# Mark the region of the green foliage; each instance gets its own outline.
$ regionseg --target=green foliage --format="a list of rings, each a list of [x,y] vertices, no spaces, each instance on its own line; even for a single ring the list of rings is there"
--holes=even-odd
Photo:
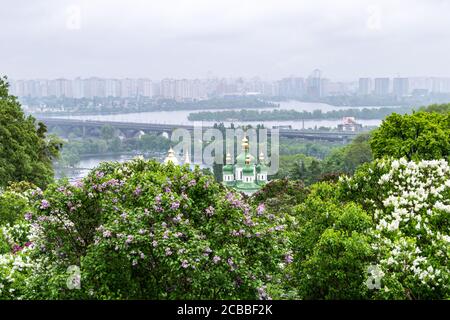
[[[49,296],[54,298],[141,299],[257,299],[269,276],[276,278],[281,277],[283,257],[288,250],[288,239],[284,231],[290,219],[282,213],[272,216],[260,209],[256,210],[244,202],[239,195],[228,191],[214,181],[212,176],[204,176],[198,168],[193,173],[185,166],[162,165],[156,162],[137,159],[124,164],[106,162],[75,186],[64,183],[52,185],[44,192],[36,192],[34,198],[37,215],[32,218],[40,231],[35,241],[37,260],[45,261],[46,267],[35,267],[29,290],[34,293],[34,298]],[[67,289],[64,282],[67,277],[67,268],[71,265],[80,265],[82,289],[72,291]]]
[[[29,207],[29,202],[27,197],[22,194],[15,192],[11,191],[7,191],[0,194],[0,226],[8,224],[13,225],[19,221],[23,219],[23,215]]]
[[[366,278],[365,270],[373,257],[370,237],[366,235],[372,224],[370,217],[358,206],[352,203],[342,204],[336,198],[336,186],[324,183],[314,185],[309,196],[304,203],[299,206],[296,213],[298,224],[298,232],[293,234],[294,262],[294,282],[300,296],[304,299],[358,299],[367,298],[367,287],[364,286]]]
[[[423,159],[427,160],[447,158],[450,154],[450,114],[443,114],[424,112],[423,111],[414,113],[410,115],[403,115],[393,114],[384,120],[379,129],[375,130],[372,136],[370,143],[374,157],[379,158],[386,156],[398,159],[404,157],[410,160],[418,160]]]
[[[270,110],[266,111],[250,110],[243,109],[238,111],[234,110],[220,111],[203,111],[189,114],[188,119],[191,121],[293,121],[297,120],[297,121],[313,119],[317,120],[324,119],[342,119],[342,117],[354,117],[360,119],[382,119],[391,114],[394,110],[399,113],[407,113],[411,112],[412,107],[400,107],[398,108],[371,108],[355,109],[357,108],[338,110],[334,110],[326,112],[322,112],[321,110],[307,111],[285,110]]]
[[[0,187],[4,187],[10,182],[28,181],[40,186],[44,186],[51,182],[53,178],[53,172],[52,163],[53,159],[57,158],[61,147],[61,142],[56,138],[46,136],[46,128],[44,124],[40,123],[37,124],[34,118],[30,116],[25,116],[17,99],[8,93],[8,85],[5,78],[0,78]]]
[[[120,153],[133,152],[138,150],[142,152],[166,152],[170,146],[170,140],[164,137],[153,134],[146,134],[139,138],[129,138],[122,140],[117,137],[112,127],[102,127],[101,138],[86,138],[81,140],[77,138],[71,139],[65,144],[62,150],[61,158],[58,164],[65,166],[74,167],[80,161],[82,156],[91,155],[110,153]]]
[[[433,112],[437,113],[446,114],[450,113],[450,103],[446,104],[435,104],[425,107],[423,107],[419,110],[423,111],[428,112]]]
[[[324,173],[334,173],[339,172],[344,173],[351,174],[355,171],[357,167],[364,163],[372,161],[372,154],[371,149],[369,144],[370,134],[361,134],[354,139],[350,144],[341,148],[338,148],[331,152],[331,154],[327,156],[323,162],[323,168]]]
[[[270,212],[282,212],[291,213],[296,205],[302,203],[308,195],[309,191],[304,185],[302,181],[296,180],[290,180],[286,179],[273,180],[268,183],[261,189],[254,194],[250,199],[253,204],[256,205],[264,204],[265,208]]]
[[[280,155],[280,170],[273,178],[287,178],[303,181],[307,186],[319,181],[336,181],[339,176],[345,173],[352,174],[359,165],[372,161],[372,154],[369,143],[370,134],[361,134],[354,139],[351,143],[345,146],[333,149],[326,156],[324,160],[319,160],[313,157],[306,156],[305,154],[285,155]]]

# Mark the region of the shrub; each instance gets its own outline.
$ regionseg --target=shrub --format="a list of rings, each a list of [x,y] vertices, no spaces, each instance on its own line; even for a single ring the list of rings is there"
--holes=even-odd
[[[399,160],[378,160],[359,169],[353,178],[343,179],[341,185],[343,197],[362,203],[373,216],[375,224],[373,235],[377,239],[375,246],[382,287],[375,296],[379,298],[398,299],[440,299],[449,298],[449,290],[450,265],[449,261],[450,223],[448,217],[450,210],[450,169],[446,160],[438,160],[414,162],[403,158]]]
[[[267,298],[270,289],[265,286],[270,281],[277,283],[283,271],[285,255],[288,250],[288,241],[285,231],[288,219],[284,214],[271,215],[261,208],[257,210],[243,202],[240,195],[227,190],[197,169],[191,172],[187,166],[162,165],[154,161],[134,160],[124,164],[106,162],[74,186],[64,183],[53,185],[43,192],[36,192],[34,196],[37,215],[32,218],[36,227],[34,243],[40,267],[34,267],[30,291],[38,297],[43,294],[50,298],[193,299],[242,299]],[[81,266],[81,290],[68,290],[65,285],[67,278],[67,268],[71,265]]]

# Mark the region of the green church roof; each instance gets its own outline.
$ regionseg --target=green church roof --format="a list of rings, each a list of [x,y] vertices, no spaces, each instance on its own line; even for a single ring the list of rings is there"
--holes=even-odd
[[[245,165],[242,171],[244,176],[245,175],[253,175],[254,173],[254,168],[252,166],[248,165],[246,165],[246,167]]]
[[[223,167],[223,172],[232,173],[233,173],[234,169],[233,171],[233,165],[229,164],[225,165]]]

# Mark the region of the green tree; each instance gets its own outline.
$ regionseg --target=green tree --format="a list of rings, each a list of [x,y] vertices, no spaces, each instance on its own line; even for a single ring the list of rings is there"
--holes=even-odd
[[[362,208],[354,203],[341,203],[337,198],[336,185],[325,183],[318,183],[311,188],[311,192],[305,202],[296,207],[296,215],[298,223],[298,231],[292,234],[292,239],[294,254],[293,278],[300,297],[304,299],[358,299],[367,298],[367,288],[363,286],[366,274],[366,270],[373,256],[370,237],[366,235],[372,224],[371,219]]]
[[[113,139],[115,135],[115,131],[113,127],[109,125],[103,125],[101,129],[101,138],[105,140],[109,140]]]
[[[54,170],[53,172],[52,161],[59,156],[59,152],[62,146],[61,141],[53,136],[47,136],[47,129],[45,125],[41,123],[37,123],[33,117],[25,115],[22,110],[17,98],[9,94],[8,89],[9,86],[5,78],[0,78],[0,187],[5,187],[9,182],[29,181],[41,187],[44,187],[53,180]]]
[[[434,104],[427,107],[422,107],[420,110],[428,112],[434,112],[439,113],[446,114],[450,113],[450,103],[446,104]]]
[[[418,160],[422,159],[427,160],[446,158],[450,155],[450,114],[429,113],[424,111],[414,113],[410,115],[400,115],[395,113],[385,119],[379,129],[374,132],[370,144],[374,157],[379,158],[386,156],[397,158],[405,157],[409,160]]]

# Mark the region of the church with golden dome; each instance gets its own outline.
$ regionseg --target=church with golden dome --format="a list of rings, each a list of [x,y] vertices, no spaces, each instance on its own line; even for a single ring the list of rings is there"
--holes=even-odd
[[[222,170],[223,184],[245,194],[250,195],[262,188],[268,181],[268,168],[266,164],[265,158],[262,152],[259,154],[258,161],[249,151],[249,142],[246,136],[242,140],[242,150],[235,160],[232,159],[230,153],[227,153],[226,158],[226,162]],[[175,165],[188,164],[191,166],[191,163],[188,151],[185,152],[184,159],[181,164],[171,146],[168,152],[167,156],[164,160],[165,164],[171,163]]]
[[[250,195],[262,188],[268,181],[268,168],[266,164],[264,155],[261,151],[257,161],[255,158],[249,151],[249,140],[244,136],[242,143],[242,152],[236,157],[235,161],[233,161],[229,152],[226,157],[226,163],[223,167],[223,184],[236,190],[237,191]]]

